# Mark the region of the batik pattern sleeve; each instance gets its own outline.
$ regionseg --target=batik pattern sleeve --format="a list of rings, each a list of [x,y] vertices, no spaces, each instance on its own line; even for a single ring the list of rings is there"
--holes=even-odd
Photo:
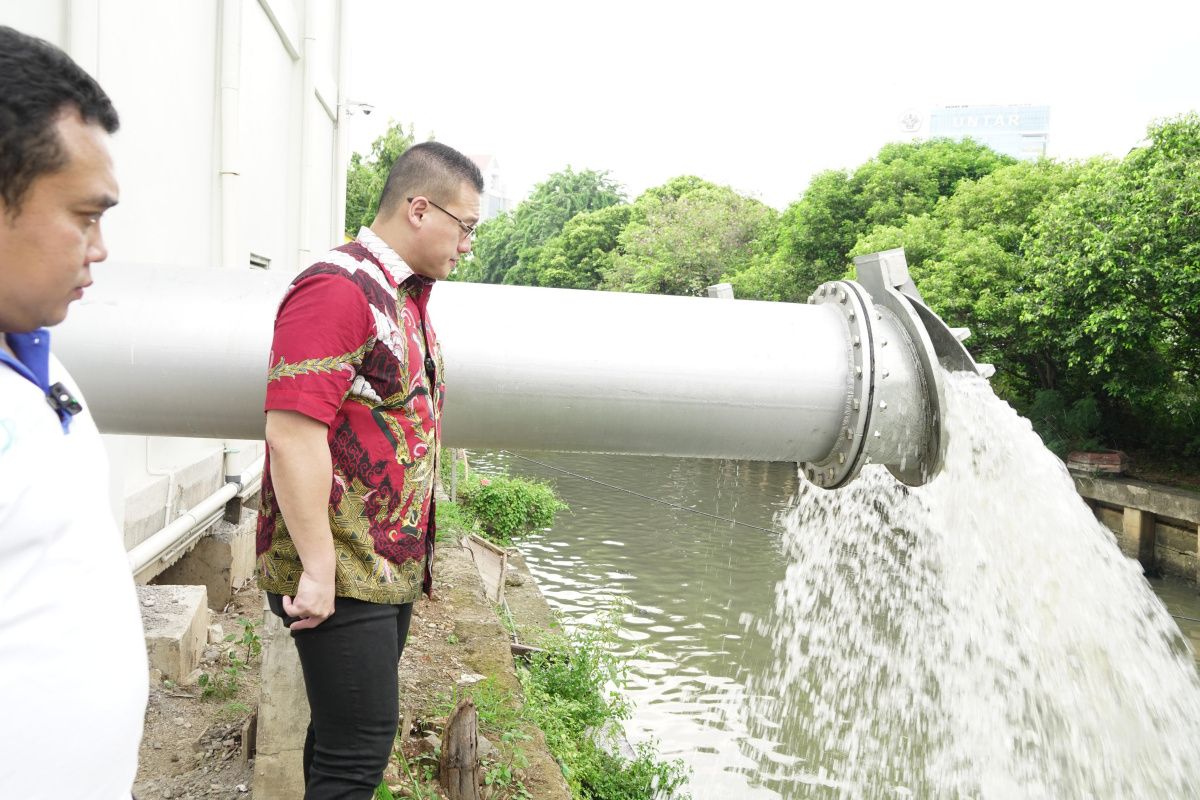
[[[353,385],[359,365],[375,343],[371,310],[362,290],[342,273],[319,273],[303,278],[294,284],[282,301],[276,320],[267,385],[265,410],[293,410],[331,426],[343,401]]]

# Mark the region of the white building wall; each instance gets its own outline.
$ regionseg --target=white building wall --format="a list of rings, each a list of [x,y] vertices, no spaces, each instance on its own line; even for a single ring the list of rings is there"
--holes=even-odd
[[[0,0],[0,22],[58,44],[94,75],[113,99],[123,123],[112,144],[122,203],[106,216],[104,225],[110,263],[144,263],[167,269],[182,267],[249,269],[251,253],[270,258],[270,269],[294,273],[306,266],[308,258],[341,241],[343,155],[339,154],[338,113],[344,0],[38,0]],[[113,471],[113,508],[126,530],[127,547],[138,543],[243,470],[263,453],[262,443],[132,436],[105,436]],[[233,126],[222,125],[226,107],[238,118]],[[103,281],[106,264],[96,266],[96,280]],[[240,40],[223,50],[224,35]]]

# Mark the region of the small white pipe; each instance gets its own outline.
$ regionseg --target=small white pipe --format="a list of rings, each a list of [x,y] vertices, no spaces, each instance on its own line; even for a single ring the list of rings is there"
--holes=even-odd
[[[260,488],[265,458],[259,458],[243,474],[226,483],[195,506],[130,550],[127,554],[132,572],[136,575],[158,562],[169,562],[163,567],[168,566],[208,528],[222,513],[227,503],[236,497],[243,498]]]
[[[349,4],[343,0],[338,0],[337,10],[338,28],[337,76],[335,136],[335,156],[332,206],[333,212],[331,242],[339,242],[343,239],[346,226],[346,193],[349,140],[347,128],[347,117],[344,106],[347,100],[347,90],[345,85],[348,80],[349,70]]]
[[[175,505],[176,493],[176,476],[178,469],[174,466],[163,468],[158,467],[157,462],[153,459],[151,454],[153,438],[148,436],[145,440],[145,468],[147,473],[154,476],[168,478],[167,492],[164,507],[164,515],[163,520],[164,526],[170,524]]]
[[[243,499],[256,493],[261,487],[262,476],[265,464],[265,454],[248,465],[242,473],[237,476],[226,475],[226,480],[237,483],[241,486],[237,497]]]
[[[306,0],[303,4],[303,27],[301,48],[302,92],[299,112],[300,116],[299,190],[297,194],[298,210],[298,226],[297,231],[298,247],[295,273],[301,271],[312,262],[312,237],[310,208],[314,194],[314,163],[313,154],[315,138],[313,128],[314,110],[317,100],[315,95],[316,73],[316,35],[317,22],[315,0]]]
[[[128,556],[132,571],[136,574],[160,559],[176,547],[180,540],[195,532],[196,528],[216,511],[221,510],[229,500],[236,496],[240,488],[238,483],[231,482],[226,484],[169,524],[130,550]]]
[[[246,266],[247,258],[241,247],[238,180],[240,175],[239,154],[240,137],[239,104],[241,57],[242,0],[222,0],[220,7],[220,74],[219,79],[220,133],[219,151],[220,207],[220,267],[227,269]]]

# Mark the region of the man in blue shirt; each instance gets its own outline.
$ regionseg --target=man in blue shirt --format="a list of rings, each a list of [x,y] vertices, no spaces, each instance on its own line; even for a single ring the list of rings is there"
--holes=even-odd
[[[118,127],[118,116],[102,88],[57,47],[0,25],[0,710],[0,798],[46,798],[60,796],[64,775],[84,780],[71,794],[101,800],[128,800],[135,773],[149,681],[140,616],[124,545],[108,506],[106,452],[78,388],[51,353],[49,327],[64,321],[69,307],[92,282],[91,265],[107,257],[99,222],[119,196],[107,139]]]

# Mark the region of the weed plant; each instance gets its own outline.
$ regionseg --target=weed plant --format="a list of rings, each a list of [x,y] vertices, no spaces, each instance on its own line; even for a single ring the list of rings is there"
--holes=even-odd
[[[244,659],[238,655],[236,646],[228,655],[229,664],[216,673],[203,672],[198,679],[202,700],[217,699],[228,700],[236,696],[240,688],[242,675],[249,664],[261,654],[262,642],[253,622],[246,619],[238,619],[243,631],[240,635],[233,633],[224,636],[224,642],[235,642],[244,648]]]
[[[460,533],[470,531],[475,525],[474,520],[458,503],[442,500],[436,504],[436,526],[437,530],[436,541],[440,543],[446,541],[456,539]]]
[[[581,800],[646,800],[687,797],[679,792],[688,780],[687,768],[680,761],[659,761],[656,744],[644,743],[633,760],[616,754],[615,733],[631,713],[618,688],[625,684],[626,670],[612,647],[616,633],[612,621],[599,628],[557,635],[542,642],[543,652],[532,654],[527,665],[518,669],[525,696],[524,714],[544,732],[549,749],[561,765],[574,799]]]

